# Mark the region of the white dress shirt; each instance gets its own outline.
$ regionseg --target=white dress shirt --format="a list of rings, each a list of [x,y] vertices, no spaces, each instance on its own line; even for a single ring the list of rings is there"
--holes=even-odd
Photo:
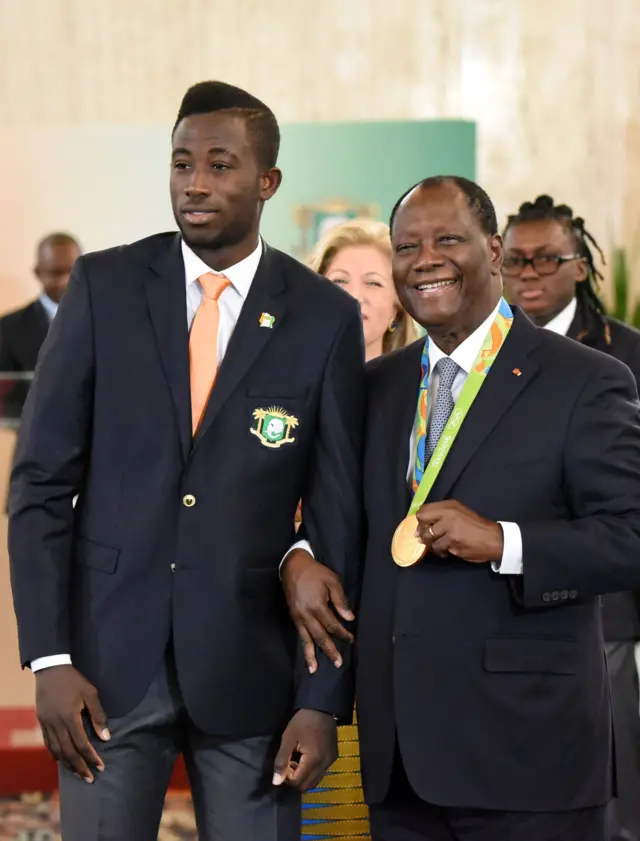
[[[547,330],[566,336],[575,317],[577,309],[577,301],[574,297],[567,306],[544,326]]]
[[[454,380],[451,391],[454,402],[458,399],[469,374],[482,347],[485,338],[499,310],[499,304],[488,318],[465,340],[454,350],[450,357],[458,365],[460,369]],[[502,574],[522,574],[522,540],[520,528],[517,524],[508,522],[499,522],[503,532],[503,552],[501,562],[492,563],[493,570]],[[447,355],[431,340],[429,347],[429,362],[430,366],[429,387],[428,422],[430,417],[437,393],[439,377],[435,369],[437,362]],[[415,424],[410,439],[410,454],[408,480],[412,479],[417,430]]]
[[[220,312],[218,332],[218,359],[220,363],[225,355],[228,345],[257,270],[263,250],[262,242],[259,238],[256,249],[246,258],[225,270],[224,274],[231,283],[221,294],[218,300]],[[198,277],[213,270],[207,265],[182,240],[182,255],[184,264],[186,288],[187,319],[189,328],[204,297],[204,293]],[[59,654],[35,659],[30,665],[33,672],[53,666],[72,664],[70,654]],[[286,554],[296,548],[304,548],[312,554],[311,548],[307,541],[297,541]]]
[[[43,293],[39,296],[39,300],[48,318],[49,322],[51,322],[55,316],[59,305],[47,295]]]

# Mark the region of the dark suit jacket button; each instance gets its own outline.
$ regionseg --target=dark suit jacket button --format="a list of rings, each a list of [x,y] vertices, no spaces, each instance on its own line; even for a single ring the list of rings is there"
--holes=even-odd
[[[569,598],[572,599],[576,599],[578,594],[577,595],[577,591],[573,590],[572,589],[569,593]]]
[[[560,596],[560,593],[557,591],[553,591],[552,596],[552,600],[555,601],[559,600]]]
[[[551,600],[551,594],[547,592],[545,592],[542,596],[542,600],[546,603],[550,602]]]
[[[564,590],[563,590],[560,595],[561,599],[563,600],[567,600],[569,596],[569,595],[568,591]]]

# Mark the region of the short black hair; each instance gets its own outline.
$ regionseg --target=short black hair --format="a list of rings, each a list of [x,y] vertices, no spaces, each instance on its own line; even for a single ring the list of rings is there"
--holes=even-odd
[[[236,112],[245,118],[248,131],[252,139],[256,156],[260,164],[268,168],[276,167],[280,143],[280,130],[274,114],[264,103],[249,93],[235,86],[219,81],[203,81],[190,87],[183,98],[172,132],[172,137],[178,125],[183,119],[190,116],[221,111]]]
[[[428,188],[448,184],[454,184],[467,198],[469,206],[477,218],[484,233],[488,235],[494,235],[498,233],[498,226],[496,212],[493,204],[487,193],[476,183],[464,177],[452,175],[439,175],[426,178],[414,185],[403,194],[393,207],[390,218],[390,228],[392,228],[396,214],[405,198],[416,188]]]
[[[521,205],[517,213],[509,216],[503,233],[504,237],[509,229],[521,223],[533,221],[550,220],[558,222],[573,237],[577,253],[585,260],[587,267],[587,277],[585,281],[576,284],[576,296],[581,305],[590,310],[595,315],[601,326],[606,344],[611,344],[611,336],[606,313],[606,308],[598,293],[600,283],[603,279],[603,275],[596,265],[595,257],[590,245],[597,251],[603,264],[605,264],[604,253],[595,239],[586,228],[584,218],[574,216],[572,208],[564,204],[556,204],[551,196],[543,194],[537,197],[534,202],[526,202]]]
[[[76,246],[79,252],[82,250],[78,240],[73,236],[66,232],[57,231],[49,234],[42,238],[38,243],[36,248],[37,260],[41,259],[42,252],[45,248],[70,245]]]

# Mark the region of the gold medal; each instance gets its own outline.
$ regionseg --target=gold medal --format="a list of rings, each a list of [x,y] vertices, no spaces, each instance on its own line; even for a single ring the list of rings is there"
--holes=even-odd
[[[414,515],[409,515],[400,523],[395,532],[392,540],[391,549],[393,559],[396,564],[401,567],[409,567],[419,562],[426,552],[426,547],[415,535],[418,525],[417,517]]]

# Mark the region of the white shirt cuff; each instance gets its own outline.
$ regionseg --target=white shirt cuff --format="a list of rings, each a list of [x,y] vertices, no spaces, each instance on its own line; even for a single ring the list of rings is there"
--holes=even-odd
[[[503,552],[501,562],[492,562],[491,566],[494,572],[506,575],[519,575],[523,574],[523,557],[522,537],[520,529],[516,523],[506,522],[499,522],[503,532]]]
[[[44,669],[62,665],[71,665],[72,663],[71,658],[69,654],[62,654],[58,655],[53,655],[35,659],[30,664],[31,671],[34,673]]]
[[[291,552],[296,549],[303,549],[308,552],[311,556],[315,558],[314,554],[308,541],[304,540],[300,540],[293,544],[287,552],[283,558],[279,566],[279,572],[281,572],[284,563]]]

